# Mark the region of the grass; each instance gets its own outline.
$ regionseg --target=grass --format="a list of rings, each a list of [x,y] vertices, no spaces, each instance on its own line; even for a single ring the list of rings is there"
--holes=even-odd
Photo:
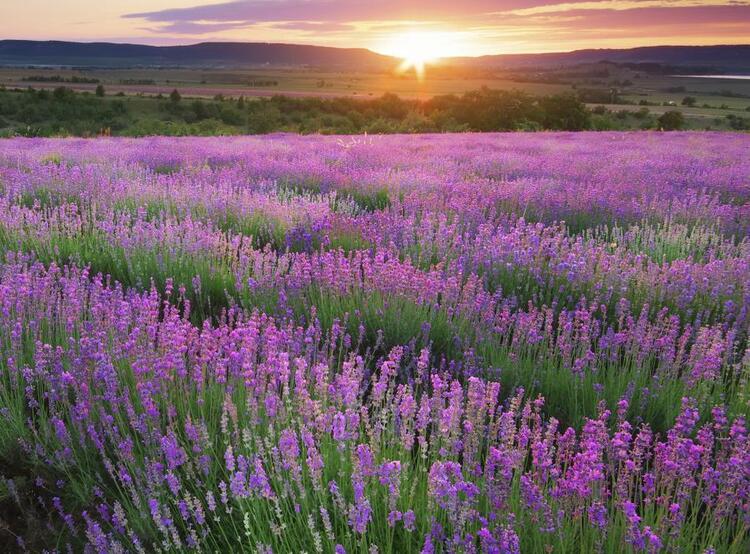
[[[112,245],[103,235],[94,232],[73,237],[54,236],[47,242],[21,241],[7,234],[0,236],[0,243],[6,250],[30,252],[43,263],[88,265],[92,274],[102,273],[123,284],[144,291],[153,286],[163,295],[169,281],[174,283],[173,301],[183,305],[184,300],[190,301],[190,318],[197,326],[206,320],[218,321],[229,307],[236,305],[248,310],[256,309],[283,317],[291,316],[302,321],[317,319],[326,330],[342,320],[354,343],[373,361],[398,345],[409,345],[414,353],[428,346],[435,360],[466,364],[466,350],[476,348],[483,365],[492,369],[486,377],[500,381],[509,396],[519,386],[532,395],[541,394],[548,398],[549,411],[566,425],[579,426],[585,417],[595,417],[601,399],[614,408],[621,397],[629,395],[633,401],[632,416],[660,430],[672,425],[679,410],[679,399],[688,393],[682,379],[667,378],[660,372],[658,360],[640,360],[618,356],[615,361],[599,363],[579,377],[572,372],[548,344],[530,345],[520,349],[503,340],[478,333],[473,322],[440,309],[399,297],[387,298],[375,292],[354,291],[344,294],[314,286],[299,291],[288,291],[281,303],[277,289],[249,289],[239,282],[230,260],[208,256],[195,256],[164,248],[126,250]],[[701,394],[702,405],[709,406],[722,400],[722,391],[732,400],[731,413],[749,414],[748,405],[729,392],[736,386],[730,382],[726,388],[707,386],[706,392]],[[201,280],[199,290],[193,284],[196,276]],[[185,288],[184,296],[176,291],[181,285]],[[595,392],[600,387],[607,395]]]
[[[343,294],[313,286],[300,290],[287,290],[282,300],[277,289],[246,287],[247,278],[254,276],[251,265],[238,273],[235,252],[207,252],[196,256],[183,249],[185,245],[162,243],[147,247],[123,248],[89,222],[80,234],[51,233],[44,240],[10,230],[0,230],[0,247],[7,252],[25,251],[46,264],[89,266],[92,274],[102,273],[125,286],[147,291],[153,285],[162,295],[170,282],[176,291],[184,286],[184,293],[173,292],[172,301],[184,306],[189,301],[191,321],[200,326],[205,320],[219,321],[231,305],[306,321],[317,318],[326,330],[342,319],[350,336],[372,360],[387,354],[393,346],[409,344],[414,352],[429,346],[434,360],[465,364],[465,352],[475,349],[485,367],[493,368],[487,377],[500,380],[509,395],[519,386],[531,394],[544,394],[552,413],[566,424],[579,427],[585,417],[595,417],[599,401],[604,400],[612,408],[626,394],[633,399],[631,415],[663,430],[672,424],[679,410],[679,399],[688,393],[682,380],[660,376],[659,361],[616,358],[614,362],[600,362],[581,377],[575,375],[547,344],[519,348],[488,334],[479,333],[474,321],[406,298],[384,296],[376,292],[356,290]],[[488,291],[500,290],[515,297],[521,307],[532,301],[537,305],[556,306],[556,316],[563,308],[576,309],[579,297],[595,298],[594,289],[586,289],[550,275],[540,282],[528,272],[500,264],[480,274]],[[667,222],[655,226],[647,224],[630,229],[628,248],[656,257],[704,253],[715,244],[731,247],[714,231]],[[282,227],[261,216],[240,218],[230,210],[213,214],[197,206],[190,208],[190,218],[215,224],[223,231],[253,238],[253,247],[290,248]],[[182,218],[184,210],[173,202],[159,199],[143,203],[128,199],[116,202],[115,209],[124,213],[145,212],[146,221],[161,221],[165,216]],[[37,196],[27,195],[21,199],[24,205],[53,206],[69,200],[50,190],[40,189]],[[365,245],[357,235],[333,233],[330,246],[358,249]],[[623,229],[597,228],[589,238],[608,241],[624,235]],[[721,387],[710,388],[701,394],[702,406],[722,401]],[[634,287],[625,293],[637,314],[643,304],[640,291]],[[747,414],[747,403],[728,393],[733,413]],[[725,392],[737,390],[734,377],[727,377]],[[615,321],[614,302],[609,302],[610,310],[604,321]],[[296,189],[294,194],[318,192]],[[425,253],[417,252],[417,260],[424,260]],[[713,305],[712,299],[705,299],[705,307]],[[605,395],[595,392],[601,387]]]
[[[307,493],[297,501],[282,497],[274,503],[256,497],[232,502],[232,511],[208,523],[211,531],[204,546],[207,550],[219,549],[230,543],[245,549],[269,544],[276,551],[295,551],[309,547],[319,535],[326,549],[334,547],[319,528],[320,507],[327,508],[336,541],[356,544],[365,552],[370,544],[406,552],[419,552],[423,535],[429,531],[431,522],[417,510],[416,530],[412,534],[396,533],[385,524],[384,508],[390,502],[384,488],[368,481],[367,493],[375,512],[366,539],[354,536],[331,495],[320,489],[319,483],[339,482],[341,496],[351,499],[353,492],[345,478],[354,469],[339,444],[330,437],[319,440],[316,447],[326,461],[321,478],[316,478],[305,468],[298,479],[275,474],[272,483],[277,492],[287,486]],[[220,466],[226,446],[233,443],[236,455],[264,455],[264,441],[278,442],[280,430],[305,428],[287,397],[284,416],[269,418],[263,412],[251,413],[245,387],[226,387],[210,380],[206,383],[165,383],[154,397],[163,415],[173,406],[173,415],[160,423],[181,430],[187,422],[204,422],[206,435],[213,438],[208,453],[215,462],[212,473],[200,479],[191,478],[190,468],[175,470],[188,493],[201,499],[204,489],[216,490],[221,480],[229,481],[232,475]],[[71,425],[70,460],[61,459],[49,464],[37,456],[22,457],[17,471],[44,476],[50,483],[63,478],[72,485],[61,491],[69,510],[73,505],[87,506],[94,500],[89,491],[98,486],[108,498],[117,498],[134,533],[157,544],[164,538],[130,493],[109,476],[99,461],[103,458],[91,445],[81,446],[75,425]],[[616,552],[624,544],[625,522],[613,515],[614,523],[605,535],[586,525],[566,520],[552,534],[538,532],[538,515],[523,507],[518,472],[509,484],[508,505],[520,507],[515,511],[522,550],[552,549],[567,552],[577,550]],[[450,441],[435,433],[426,459],[404,450],[397,444],[384,440],[380,454],[384,459],[401,459],[400,497],[404,506],[420,506],[427,492],[430,461],[438,450],[449,447]],[[700,546],[722,544],[727,552],[742,552],[745,531],[715,526],[701,516],[698,502],[688,512],[686,531],[670,541],[671,546],[682,551],[692,551]],[[0,393],[11,414],[2,430],[2,444],[9,444],[28,434],[26,419],[29,412],[16,385],[6,382]],[[133,435],[132,455],[122,467],[137,479],[144,464],[158,452],[158,444],[146,437]],[[69,339],[59,326],[47,325],[37,337],[29,332],[22,341],[27,358],[18,359],[19,365],[32,362],[38,340],[62,347]],[[137,414],[143,411],[131,359],[117,359],[116,374]],[[61,448],[43,403],[33,412],[37,431],[35,439],[51,451]],[[128,430],[130,420],[122,403],[109,405],[110,425]],[[642,512],[644,525],[656,525],[665,516],[665,508],[655,506]],[[163,506],[176,511],[176,501],[165,492],[154,497]],[[113,442],[106,441],[105,457],[123,462]],[[379,421],[378,411],[387,414],[388,405],[374,405],[372,421]],[[91,379],[91,390],[104,394],[105,383]],[[35,381],[34,396],[41,399],[49,392]],[[190,534],[188,526],[176,518],[175,525],[182,535]],[[360,441],[372,441],[365,426],[358,430]],[[444,513],[438,513],[439,521],[449,531],[452,525]],[[145,501],[145,489],[135,488],[139,502]],[[317,531],[307,525],[309,515],[315,518]],[[487,510],[487,500],[481,497],[478,504]],[[474,481],[484,490],[482,476]],[[15,479],[16,486],[23,486],[23,479]],[[6,380],[12,372],[4,371]],[[234,415],[226,418],[228,409]]]
[[[701,263],[707,263],[712,260],[742,256],[748,248],[747,238],[740,239],[733,235],[728,236],[716,225],[696,223],[681,223],[671,218],[660,222],[652,222],[646,221],[632,225],[626,228],[617,225],[594,228],[584,235],[588,239],[612,244],[613,249],[619,245],[636,254],[644,254],[655,263],[669,263],[679,260],[691,260]]]
[[[622,397],[630,400],[626,418],[634,427],[645,423],[662,436],[676,422],[683,396],[695,396],[703,423],[712,406],[725,403],[729,415],[750,417],[748,362],[723,363],[720,379],[687,386],[679,363],[671,367],[655,356],[641,357],[637,345],[606,349],[593,342],[589,349],[601,355],[579,374],[570,367],[588,353],[581,348],[564,356],[552,338],[535,343],[510,333],[493,333],[472,316],[402,296],[355,288],[343,292],[314,285],[288,290],[274,286],[247,287],[253,266],[238,266],[233,247],[196,254],[187,244],[166,240],[127,249],[96,225],[95,207],[80,197],[41,187],[16,199],[24,207],[48,212],[72,202],[85,221],[78,233],[54,230],[42,236],[27,228],[0,229],[0,248],[10,263],[20,251],[49,266],[69,264],[89,267],[139,294],[176,289],[168,297],[175,309],[159,304],[151,324],[159,332],[129,329],[136,349],[119,348],[114,327],[98,328],[95,310],[85,302],[75,318],[61,308],[66,302],[62,288],[49,306],[12,304],[3,317],[25,321],[17,337],[9,324],[1,330],[0,389],[3,423],[0,427],[0,516],[14,515],[18,505],[44,519],[41,508],[33,506],[33,481],[43,479],[46,497],[62,496],[66,511],[79,513],[98,504],[95,488],[118,502],[132,532],[151,546],[162,544],[164,551],[183,551],[145,508],[149,500],[157,500],[182,538],[190,536],[191,524],[176,517],[181,504],[164,483],[154,483],[145,467],[163,456],[163,439],[171,432],[185,448],[192,440],[185,426],[199,422],[203,427],[201,449],[211,462],[205,474],[192,462],[169,471],[180,480],[182,497],[201,499],[234,477],[223,461],[227,448],[276,471],[271,477],[276,502],[255,496],[231,501],[231,508],[209,517],[203,550],[272,548],[278,552],[309,550],[319,540],[322,551],[331,551],[338,541],[364,553],[375,543],[384,551],[418,552],[434,520],[447,532],[479,532],[476,521],[460,530],[449,512],[429,505],[429,471],[437,459],[465,461],[451,453],[457,439],[431,423],[427,448],[406,448],[397,440],[403,423],[392,416],[398,387],[412,387],[417,399],[433,386],[416,378],[416,360],[423,348],[429,349],[432,363],[464,382],[474,373],[487,382],[500,382],[504,410],[541,394],[546,400],[539,413],[553,415],[561,426],[579,430],[605,406],[615,412]],[[308,370],[318,362],[326,364],[326,377],[342,374],[344,365],[361,356],[366,378],[358,393],[360,419],[350,442],[334,439],[327,431],[314,443],[325,463],[319,476],[306,466],[298,475],[279,471],[278,443],[283,431],[301,432],[344,408],[334,400],[337,383],[317,388],[314,375],[290,372],[288,383],[269,380],[260,398],[253,396],[240,373],[223,382],[200,367],[187,368],[201,377],[158,379],[155,361],[165,355],[163,341],[190,303],[193,325],[226,321],[229,307],[268,313],[312,338],[285,351],[290,360],[303,359]],[[326,239],[309,245],[293,242],[286,224],[260,214],[240,215],[231,209],[214,213],[204,206],[184,206],[168,199],[124,199],[115,201],[114,211],[150,222],[192,219],[271,250],[307,251],[325,246],[350,251],[373,248],[352,228],[332,228]],[[595,228],[584,217],[572,233],[596,242],[611,243],[657,262],[737,256],[747,243],[726,237],[715,227],[668,221]],[[611,525],[606,535],[586,523],[584,516],[563,519],[553,533],[539,531],[540,513],[528,509],[519,476],[530,467],[532,454],[525,452],[505,484],[523,551],[623,551],[628,525],[614,502],[606,504]],[[401,462],[398,507],[413,506],[418,513],[414,532],[396,531],[385,523],[393,501],[375,477],[364,485],[374,513],[367,535],[360,537],[350,529],[350,515],[322,485],[336,481],[347,503],[354,499],[352,449],[355,444],[371,444],[380,459]],[[732,554],[747,551],[747,528],[738,523],[715,524],[702,501],[699,483],[686,502],[685,523],[679,535],[662,537],[673,551],[695,551],[714,546]],[[528,300],[574,308],[573,298],[593,296],[593,290],[545,274],[540,282],[531,273],[499,264],[481,272],[486,290],[512,291],[522,306]],[[92,427],[109,430],[100,448],[75,418],[82,399],[52,385],[46,375],[91,356],[86,388],[98,409],[85,416]],[[387,190],[340,189],[332,200],[334,212],[350,215],[393,209]],[[404,357],[381,399],[374,381],[394,347],[404,347]],[[400,254],[425,268],[452,258],[419,243]],[[664,505],[641,505],[642,524],[656,528],[669,517]],[[279,195],[321,195],[321,184],[283,185]],[[111,355],[112,367],[102,364],[87,349],[98,340]],[[41,538],[62,549],[66,540],[81,541],[63,530]],[[477,464],[486,465],[490,431],[477,444]],[[545,482],[543,493],[554,509],[566,507],[553,493],[554,483]],[[634,287],[622,293],[638,308],[647,292]],[[261,398],[269,392],[278,393],[280,417]],[[489,497],[482,492],[476,502],[479,513],[491,512]],[[489,487],[486,474],[467,475],[483,492]],[[696,301],[710,322],[712,298]],[[126,471],[138,485],[128,489],[116,471]],[[321,520],[321,506],[330,513],[330,539]],[[69,438],[63,438],[55,421],[62,413]],[[311,404],[291,394],[305,386]],[[264,360],[265,347],[258,350],[259,361],[274,365],[278,359]],[[303,445],[300,459],[312,453]],[[642,493],[629,490],[640,502]]]

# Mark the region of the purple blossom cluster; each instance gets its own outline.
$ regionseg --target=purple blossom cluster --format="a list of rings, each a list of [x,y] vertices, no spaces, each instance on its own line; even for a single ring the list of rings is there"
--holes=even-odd
[[[0,503],[0,514],[25,513],[9,530],[18,548],[103,552],[200,551],[321,552],[747,552],[750,523],[750,238],[750,141],[740,134],[587,134],[376,137],[341,139],[277,136],[260,139],[8,140],[0,144]]]
[[[515,552],[530,533],[549,546],[581,524],[595,542],[622,541],[640,551],[679,550],[704,532],[718,541],[741,536],[750,522],[750,438],[744,417],[730,419],[720,405],[702,422],[694,398],[683,398],[678,419],[663,437],[626,419],[627,399],[619,401],[615,415],[602,405],[596,418],[587,419],[579,432],[543,414],[544,398],[528,398],[522,390],[504,396],[501,384],[470,376],[465,382],[436,367],[425,368],[421,381],[400,381],[397,370],[405,363],[403,348],[393,349],[370,376],[363,357],[334,348],[330,334],[317,325],[284,324],[257,312],[198,329],[153,290],[139,294],[109,285],[81,270],[15,265],[5,267],[0,284],[1,333],[8,357],[4,395],[23,400],[3,417],[11,423],[17,409],[29,414],[28,439],[21,442],[23,455],[39,462],[42,475],[57,470],[75,481],[89,471],[82,460],[95,460],[101,471],[89,476],[94,508],[73,515],[56,496],[50,504],[76,532],[75,517],[86,522],[85,540],[94,551],[125,551],[136,545],[165,543],[170,548],[207,548],[221,543],[216,526],[244,514],[250,537],[265,530],[271,543],[283,544],[284,528],[302,521],[329,544],[358,544],[361,537],[394,535],[425,550]],[[39,346],[32,366],[16,366],[29,340]],[[69,484],[51,484],[42,476],[43,487],[64,495]],[[682,526],[697,526],[686,539]],[[53,347],[54,336],[68,338]],[[339,371],[333,370],[340,356],[344,360]]]
[[[165,138],[48,141],[44,139],[17,139],[5,141],[1,152],[4,183],[25,182],[23,166],[48,165],[47,170],[33,169],[45,181],[44,172],[63,178],[67,185],[89,190],[99,198],[118,197],[128,188],[136,195],[166,197],[180,205],[193,202],[219,206],[225,190],[258,189],[274,184],[309,185],[324,193],[352,189],[366,191],[385,187],[413,209],[419,207],[434,211],[458,211],[484,222],[489,208],[499,206],[519,214],[533,214],[547,222],[565,220],[572,224],[579,218],[638,221],[650,217],[663,218],[667,213],[686,221],[721,222],[728,230],[748,232],[747,135],[726,133],[674,133],[667,139],[661,133],[585,133],[380,136],[343,138],[275,135],[265,137]]]

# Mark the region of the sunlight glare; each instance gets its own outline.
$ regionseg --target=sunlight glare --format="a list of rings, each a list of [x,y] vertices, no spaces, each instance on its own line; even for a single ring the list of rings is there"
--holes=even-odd
[[[448,33],[412,32],[398,35],[389,40],[387,51],[393,55],[404,59],[398,69],[398,73],[404,73],[413,69],[419,80],[423,80],[425,76],[425,69],[428,64],[434,64],[444,57],[455,55],[455,51],[452,47],[452,38]]]

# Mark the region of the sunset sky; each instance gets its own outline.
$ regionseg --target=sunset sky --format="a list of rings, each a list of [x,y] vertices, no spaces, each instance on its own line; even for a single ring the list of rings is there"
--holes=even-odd
[[[81,40],[90,41],[99,40],[156,44],[182,44],[218,40],[286,42],[338,46],[366,47],[383,53],[399,55],[406,37],[418,34],[429,36],[442,56],[557,51],[587,48],[674,44],[726,44],[750,42],[750,0],[381,0],[373,1],[349,0],[93,0],[0,0],[0,38]]]

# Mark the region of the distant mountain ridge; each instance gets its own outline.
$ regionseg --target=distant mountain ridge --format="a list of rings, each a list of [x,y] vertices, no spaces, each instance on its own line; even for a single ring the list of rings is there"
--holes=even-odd
[[[91,43],[52,41],[0,40],[0,65],[55,65],[78,66],[200,66],[204,67],[220,65],[245,66],[271,65],[288,66],[344,66],[375,67],[392,66],[397,60],[362,48],[342,48],[274,43],[250,43],[210,42],[180,46],[156,46],[99,42]]]
[[[394,67],[398,62],[397,58],[379,54],[363,48],[342,48],[276,43],[209,42],[180,46],[156,46],[99,42],[91,43],[55,41],[0,40],[0,65],[40,65],[92,67],[158,66],[214,67],[219,66],[257,66],[261,65],[366,68],[382,69]],[[750,72],[750,45],[718,45],[714,46],[659,46],[624,49],[588,49],[569,52],[534,54],[511,54],[447,58],[446,63],[462,66],[493,68],[557,67],[606,61],[617,63],[649,63],[673,66],[713,68],[720,72]]]
[[[700,66],[716,68],[717,70],[750,72],[750,45],[681,46],[654,46],[623,49],[588,49],[556,53],[492,55],[469,58],[451,58],[457,64],[487,67],[504,67],[508,68],[530,66],[546,67],[555,66],[567,66],[588,63],[595,63],[604,61],[623,64],[628,63],[643,64],[650,63],[674,66]]]

